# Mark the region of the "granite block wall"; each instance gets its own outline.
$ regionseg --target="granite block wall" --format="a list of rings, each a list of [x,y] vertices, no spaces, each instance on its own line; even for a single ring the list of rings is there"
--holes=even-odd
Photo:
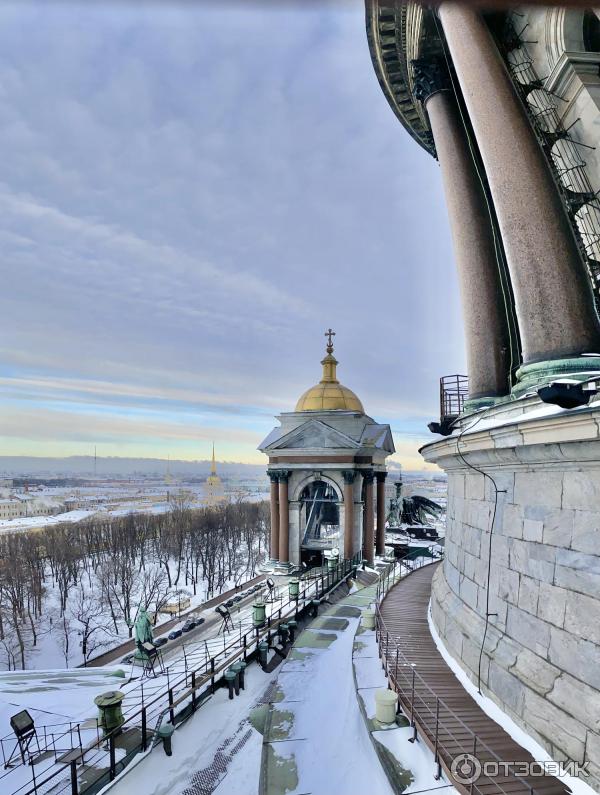
[[[495,491],[489,479],[467,467],[456,451],[456,441],[445,441],[424,449],[427,460],[437,460],[449,473],[445,562],[434,578],[431,604],[433,621],[446,647],[476,683],[483,635],[488,585],[491,617],[481,665],[482,690],[559,761],[589,762],[590,785],[600,792],[600,443],[595,441],[576,441],[541,445],[536,431],[536,445],[527,445],[527,433],[510,433],[480,432],[464,455],[496,480],[499,491],[494,520]],[[488,583],[490,540],[492,565]],[[587,422],[596,417],[594,412],[587,414]]]

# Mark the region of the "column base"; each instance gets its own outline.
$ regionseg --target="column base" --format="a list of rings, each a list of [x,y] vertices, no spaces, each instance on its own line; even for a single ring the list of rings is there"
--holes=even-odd
[[[508,400],[511,396],[505,395],[501,396],[487,396],[465,400],[463,412],[465,414],[473,413],[477,411],[485,409]]]
[[[277,561],[275,564],[274,573],[279,574],[289,574],[294,567],[290,562],[285,562]]]
[[[264,572],[271,572],[277,567],[279,563],[276,559],[270,558],[262,565],[261,570]]]
[[[519,397],[529,391],[534,391],[538,388],[561,378],[567,378],[582,382],[594,376],[600,376],[600,355],[583,356],[545,361],[522,365],[516,372],[517,382],[512,390],[512,397]]]

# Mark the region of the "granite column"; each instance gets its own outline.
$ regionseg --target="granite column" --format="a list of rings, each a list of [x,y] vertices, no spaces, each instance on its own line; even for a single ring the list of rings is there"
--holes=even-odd
[[[354,544],[354,491],[355,471],[345,471],[342,473],[344,480],[344,559],[351,559],[355,553]]]
[[[373,487],[374,473],[371,471],[363,471],[362,474],[364,482],[365,493],[364,512],[363,545],[363,549],[364,557],[371,566],[374,561],[374,502]]]
[[[578,356],[582,353],[600,352],[600,331],[590,283],[573,231],[546,159],[534,133],[522,101],[518,96],[498,49],[482,16],[466,4],[452,0],[444,0],[438,12],[484,164],[505,248],[515,300],[525,364]]]
[[[376,472],[377,488],[377,517],[376,540],[376,554],[379,556],[385,556],[385,481],[387,476],[386,472]]]
[[[270,517],[271,521],[270,544],[270,557],[273,562],[278,561],[279,557],[279,498],[278,473],[273,471],[269,471],[270,482]]]
[[[289,509],[288,484],[289,472],[283,471],[279,473],[279,488],[278,492],[279,510],[279,561],[281,565],[286,566],[289,564]]]
[[[445,60],[434,57],[413,62],[416,95],[423,104],[428,115],[442,175],[451,231],[461,297],[469,380],[469,396],[471,400],[506,395],[510,390],[510,341],[507,317],[507,299],[503,294],[492,223],[486,197],[456,99],[451,89]]]

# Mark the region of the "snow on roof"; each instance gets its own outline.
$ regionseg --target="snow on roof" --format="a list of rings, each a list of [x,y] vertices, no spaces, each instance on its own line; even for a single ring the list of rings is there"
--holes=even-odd
[[[74,523],[90,517],[98,513],[98,511],[92,510],[77,510],[50,516],[24,517],[8,520],[4,520],[0,521],[0,533],[21,530],[25,530],[63,523]]]

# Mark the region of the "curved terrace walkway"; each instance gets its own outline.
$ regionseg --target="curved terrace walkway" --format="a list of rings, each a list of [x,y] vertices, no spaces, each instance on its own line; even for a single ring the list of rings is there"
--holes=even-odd
[[[503,728],[489,717],[466,691],[440,654],[431,635],[427,619],[432,577],[438,565],[428,565],[415,571],[398,582],[386,596],[380,606],[378,620],[380,643],[390,683],[397,690],[403,710],[408,717],[412,716],[420,739],[424,739],[437,756],[442,767],[449,773],[453,760],[462,753],[474,754],[481,761],[531,762],[534,758],[513,740]],[[535,793],[547,795],[561,795],[569,790],[559,779],[549,776],[520,778],[501,767],[502,771],[510,774],[491,777],[483,775],[471,785],[462,785],[452,778],[461,792],[488,795]]]

